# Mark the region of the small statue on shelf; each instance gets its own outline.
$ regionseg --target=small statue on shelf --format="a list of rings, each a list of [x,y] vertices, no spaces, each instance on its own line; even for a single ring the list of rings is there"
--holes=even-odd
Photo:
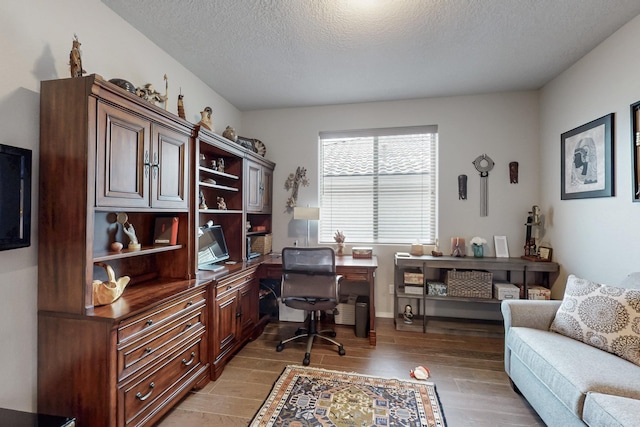
[[[217,167],[217,171],[223,173],[225,172],[225,162],[223,158],[219,158],[218,160]]]
[[[201,110],[201,119],[199,123],[198,124],[203,127],[213,132],[215,132],[212,122],[212,108],[208,106],[207,107],[206,106],[202,112]]]
[[[414,315],[413,314],[411,305],[406,305],[405,307],[404,314],[403,312],[404,323],[408,324],[412,324]]]
[[[129,237],[130,241],[128,245],[129,250],[130,249],[140,249],[141,246],[139,242],[135,233],[135,230],[132,224],[127,222],[126,224],[123,224],[123,230],[125,234]]]
[[[184,108],[184,102],[183,100],[184,96],[181,92],[181,88],[180,87],[180,92],[178,96],[177,104],[178,116],[181,118],[186,120],[186,116]]]
[[[70,67],[71,77],[83,77],[81,76],[87,72],[82,68],[82,61],[80,48],[81,44],[78,39],[78,35],[74,34],[74,39],[72,43],[72,49],[70,53]]]
[[[227,208],[224,198],[219,196],[217,197],[217,201],[218,209],[221,210],[226,210]]]
[[[199,194],[200,200],[199,209],[204,210],[208,209],[208,206],[207,206],[205,197],[203,191],[201,190]]]

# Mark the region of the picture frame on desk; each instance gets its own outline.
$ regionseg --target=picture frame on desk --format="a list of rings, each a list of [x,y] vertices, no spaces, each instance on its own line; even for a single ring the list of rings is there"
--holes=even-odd
[[[538,254],[540,259],[544,261],[552,261],[552,248],[548,247],[540,246],[538,250]]]
[[[509,253],[508,248],[507,237],[505,236],[494,236],[495,252],[497,258],[509,258]]]

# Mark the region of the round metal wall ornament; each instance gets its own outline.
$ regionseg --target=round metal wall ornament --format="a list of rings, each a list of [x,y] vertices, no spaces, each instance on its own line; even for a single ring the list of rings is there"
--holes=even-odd
[[[480,216],[488,216],[488,177],[489,173],[493,168],[495,164],[493,160],[485,154],[480,155],[472,162],[480,174],[481,185],[480,192]]]

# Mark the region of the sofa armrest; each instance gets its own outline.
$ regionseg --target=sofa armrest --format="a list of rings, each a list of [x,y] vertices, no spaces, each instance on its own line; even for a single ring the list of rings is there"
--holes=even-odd
[[[508,329],[512,327],[525,327],[543,330],[548,330],[562,301],[556,300],[504,300],[501,305],[504,322],[505,333],[508,333]]]

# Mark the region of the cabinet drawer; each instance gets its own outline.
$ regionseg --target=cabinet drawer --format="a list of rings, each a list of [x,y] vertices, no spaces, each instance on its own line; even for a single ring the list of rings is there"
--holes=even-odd
[[[369,282],[369,274],[367,269],[351,269],[347,272],[339,272],[338,274],[342,275],[344,281],[359,282]]]
[[[217,283],[216,288],[217,296],[227,291],[231,291],[244,284],[252,281],[256,276],[256,269],[251,269],[253,270],[246,271],[239,275],[231,278],[226,278]]]
[[[146,367],[159,358],[171,351],[198,332],[202,332],[205,328],[205,306],[200,305],[197,309],[188,312],[186,316],[178,318],[174,321],[166,323],[154,333],[146,336],[139,340],[135,340],[124,347],[118,350],[118,381],[122,380],[134,373]]]
[[[165,322],[171,319],[182,315],[187,311],[200,305],[204,305],[206,300],[205,291],[202,290],[197,293],[159,306],[144,313],[127,320],[122,323],[118,329],[118,343],[124,342],[139,334],[150,332],[154,330]]]
[[[173,398],[176,391],[192,380],[200,373],[203,363],[201,359],[204,344],[202,340],[198,339],[175,353],[165,363],[161,364],[152,372],[136,381],[132,381],[119,390],[119,398],[122,402],[125,425],[139,425],[152,416]]]

